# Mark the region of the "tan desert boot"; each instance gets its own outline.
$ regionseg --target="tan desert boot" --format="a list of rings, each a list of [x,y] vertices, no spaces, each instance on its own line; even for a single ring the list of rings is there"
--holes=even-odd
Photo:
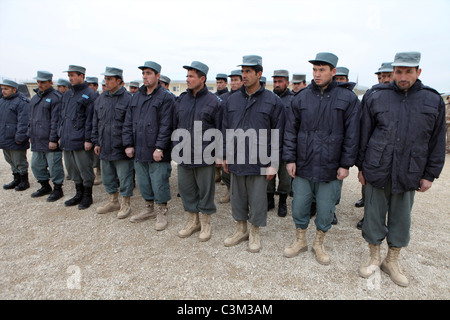
[[[409,282],[405,275],[401,271],[398,262],[398,258],[401,248],[389,247],[388,252],[386,257],[381,264],[381,270],[388,274],[393,282],[400,286],[405,287],[409,286]]]
[[[204,242],[208,241],[211,237],[211,225],[210,223],[211,219],[211,215],[209,214],[203,214],[203,212],[200,216],[201,230],[199,236],[199,240],[200,242]]]
[[[156,217],[156,213],[154,209],[154,201],[145,201],[145,209],[141,212],[139,214],[135,215],[130,218],[130,222],[135,223],[141,222],[146,220],[151,219]]]
[[[360,267],[359,271],[359,275],[364,278],[368,278],[373,275],[376,271],[376,270],[380,268],[381,263],[380,252],[380,245],[369,244],[370,256],[364,264]]]
[[[158,204],[157,211],[156,221],[155,226],[155,230],[160,231],[164,230],[167,226],[168,225],[168,221],[167,217],[168,211],[167,204]]]
[[[325,236],[325,232],[318,230],[316,230],[316,236],[312,248],[313,253],[315,253],[317,262],[318,262],[323,265],[328,265],[330,264],[330,260],[329,256],[325,250],[323,245]]]
[[[241,242],[249,239],[249,233],[247,227],[247,221],[237,221],[236,224],[236,229],[234,233],[225,239],[224,244],[227,247],[235,246]]]
[[[120,209],[117,215],[118,220],[119,219],[123,219],[127,217],[128,217],[131,212],[130,197],[123,197]]]
[[[256,253],[260,252],[261,246],[259,231],[259,227],[251,224],[250,225],[249,239],[248,250],[249,252]]]
[[[220,203],[229,203],[230,201],[230,188],[231,187],[227,186],[227,192],[225,196],[224,196],[220,199]]]
[[[178,232],[178,236],[182,238],[185,238],[190,236],[201,229],[201,225],[199,219],[199,213],[193,213],[189,212],[189,219],[187,224],[184,229],[183,229]]]
[[[109,202],[103,206],[96,209],[96,212],[100,214],[103,214],[116,211],[120,209],[120,204],[118,200],[119,193],[117,191],[116,193],[110,194],[109,195]]]
[[[296,238],[294,242],[289,247],[285,248],[284,252],[284,256],[290,258],[297,256],[300,252],[304,252],[308,250],[308,248],[306,238],[306,233],[307,229],[296,228]]]

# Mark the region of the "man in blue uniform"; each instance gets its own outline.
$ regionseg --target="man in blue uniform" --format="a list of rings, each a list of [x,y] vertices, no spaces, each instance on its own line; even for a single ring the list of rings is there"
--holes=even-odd
[[[30,131],[31,149],[32,153],[31,166],[32,171],[37,181],[41,184],[41,188],[31,194],[31,197],[39,197],[50,194],[46,201],[53,202],[63,197],[62,187],[64,179],[64,170],[62,160],[62,152],[58,146],[58,125],[59,121],[62,96],[60,92],[53,88],[52,73],[45,71],[38,71],[36,79],[39,87],[35,90],[36,94],[32,98],[30,102],[30,123],[29,127]],[[53,190],[49,183],[50,178],[54,186]]]
[[[5,79],[0,83],[1,87],[2,95],[0,99],[0,149],[3,149],[5,159],[11,167],[14,178],[12,182],[3,186],[4,189],[14,189],[17,191],[22,191],[29,188],[28,171],[27,150],[30,146],[28,132],[29,110],[28,100],[23,94],[19,92],[19,83],[9,79]]]
[[[364,207],[364,221],[361,233],[369,246],[370,258],[359,268],[359,275],[368,278],[379,268],[388,274],[393,282],[400,286],[408,286],[409,281],[399,268],[398,259],[401,248],[407,247],[410,239],[411,213],[414,200],[415,191],[426,192],[432,185],[433,181],[439,177],[445,161],[445,141],[446,137],[445,104],[439,93],[433,89],[422,84],[419,78],[421,71],[419,64],[421,56],[420,52],[398,52],[392,64],[394,73],[392,82],[372,87],[370,94],[364,102],[362,109],[360,144],[357,165],[359,169],[358,177],[362,185],[366,185],[366,199]],[[386,258],[382,261],[380,255],[380,244],[387,237],[388,251]],[[385,227],[387,217],[387,231]]]
[[[62,100],[59,130],[59,145],[63,152],[64,163],[68,172],[75,184],[76,192],[75,196],[65,202],[65,206],[73,206],[77,205],[80,210],[88,208],[93,203],[92,192],[92,188],[95,176],[93,170],[93,145],[91,139],[94,102],[96,98],[96,94],[90,89],[85,81],[85,74],[86,70],[83,66],[70,65],[67,71],[71,85],[71,89],[64,94]]]

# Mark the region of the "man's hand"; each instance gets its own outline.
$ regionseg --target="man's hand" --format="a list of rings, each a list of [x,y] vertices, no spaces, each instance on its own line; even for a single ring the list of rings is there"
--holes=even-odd
[[[340,167],[337,172],[337,179],[339,180],[343,180],[348,177],[349,173],[349,170],[344,168],[342,168]]]
[[[296,164],[294,163],[287,163],[286,166],[287,171],[289,175],[293,178],[295,178],[296,168]]]
[[[88,151],[92,149],[93,144],[90,142],[86,142],[85,141],[84,146],[85,151]]]
[[[49,142],[49,148],[50,150],[54,150],[57,149],[58,145],[58,143],[54,142]]]
[[[364,186],[366,185],[366,182],[362,171],[359,171],[358,174],[358,179],[360,183]]]
[[[225,160],[223,160],[222,165],[224,171],[229,174],[227,161]]]
[[[162,160],[163,158],[163,151],[160,149],[156,149],[153,154],[153,157],[154,161],[158,162]]]
[[[94,149],[94,153],[97,155],[101,154],[100,153],[100,146],[95,146]]]
[[[431,188],[432,184],[432,182],[425,179],[421,179],[420,182],[420,188],[416,191],[420,192],[424,192]]]
[[[127,157],[132,158],[134,157],[135,152],[135,148],[133,147],[129,147],[125,149],[125,154],[126,152]]]

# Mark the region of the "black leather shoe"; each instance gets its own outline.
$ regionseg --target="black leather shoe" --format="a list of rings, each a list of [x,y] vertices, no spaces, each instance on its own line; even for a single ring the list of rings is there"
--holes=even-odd
[[[28,173],[25,173],[20,175],[20,182],[14,189],[17,191],[23,191],[29,188],[30,186],[28,178]]]
[[[76,191],[76,195],[72,198],[64,202],[65,206],[74,206],[80,203],[82,199],[84,190],[84,188],[83,184],[77,184],[75,185]]]
[[[287,214],[287,206],[286,202],[287,198],[287,194],[280,194],[279,199],[278,216],[283,217],[285,217]]]
[[[50,195],[47,199],[46,201],[49,202],[53,202],[63,197],[64,196],[61,184],[54,184],[54,188]]]
[[[52,189],[48,181],[37,181],[41,184],[41,188],[36,191],[33,193],[31,195],[32,198],[39,197],[49,194],[52,192]]]
[[[362,230],[364,218],[362,218],[357,224],[357,229]]]
[[[331,223],[332,225],[336,225],[338,222],[335,212],[334,215],[333,219]]]
[[[267,193],[268,207],[268,211],[275,208],[274,193]]]
[[[6,190],[13,189],[17,186],[19,185],[20,181],[20,174],[18,173],[14,173],[13,176],[13,181],[7,184],[3,185],[3,188]]]
[[[84,186],[84,190],[83,195],[81,201],[78,206],[78,209],[81,210],[89,208],[92,203],[93,203],[92,192],[92,187],[88,187]]]
[[[365,200],[361,199],[359,200],[355,203],[355,207],[364,207],[364,201]]]

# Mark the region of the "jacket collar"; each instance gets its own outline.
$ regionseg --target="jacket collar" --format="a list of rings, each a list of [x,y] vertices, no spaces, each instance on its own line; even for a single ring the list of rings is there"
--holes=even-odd
[[[337,87],[337,82],[334,80],[332,80],[328,85],[324,92],[327,92]],[[310,85],[313,89],[314,90],[321,92],[321,87],[320,87],[312,80]]]
[[[418,90],[422,89],[423,85],[420,79],[417,79],[415,83],[409,88],[407,92],[408,94],[414,92],[418,91]],[[405,91],[401,89],[396,85],[395,81],[392,81],[391,84],[394,90],[397,92],[405,93]]]
[[[139,88],[139,92],[143,95],[145,96],[149,95],[147,93],[147,87],[144,85],[143,85]],[[159,82],[158,84],[151,94],[151,95],[155,95],[159,90],[161,88],[161,84]]]
[[[249,99],[250,98],[260,95],[261,93],[265,91],[265,87],[262,85],[260,85],[259,89],[254,92],[253,94],[249,95],[245,86],[243,85],[240,89],[244,96]]]
[[[208,91],[206,84],[205,84],[203,88],[198,91],[195,97],[197,98],[206,94]],[[194,96],[191,89],[187,89],[187,93],[188,92],[190,96],[194,97]]]
[[[43,92],[39,91],[39,89],[37,88],[32,90],[38,95],[39,99],[40,98],[47,95],[48,94],[55,90],[53,87],[50,87],[50,88]]]
[[[83,84],[79,84],[72,86],[72,90],[75,92],[76,92],[86,89],[88,87],[88,83],[86,82],[81,83]]]
[[[122,85],[120,88],[113,93],[112,93],[109,91],[107,91],[107,95],[112,97],[114,96],[118,96],[124,94],[124,93],[126,90]]]

